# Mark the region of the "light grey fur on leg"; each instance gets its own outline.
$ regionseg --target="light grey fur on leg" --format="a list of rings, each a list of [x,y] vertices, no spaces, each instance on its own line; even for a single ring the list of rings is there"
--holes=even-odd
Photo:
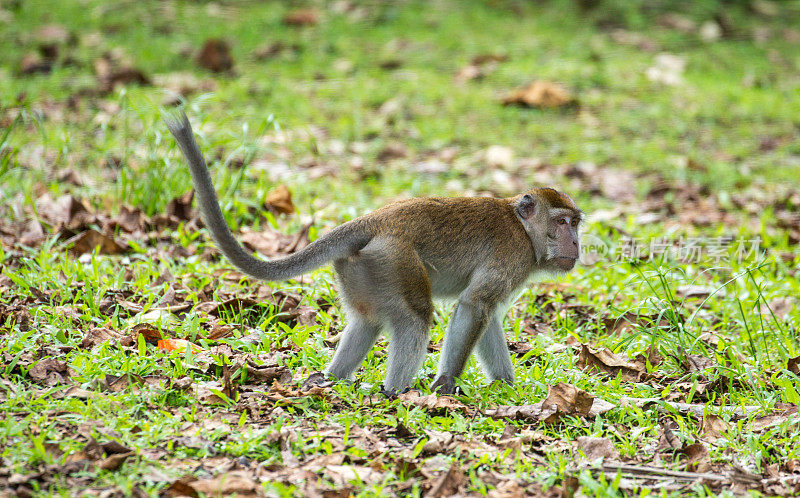
[[[461,298],[458,304],[446,332],[439,365],[437,377],[451,379],[457,377],[462,373],[469,355],[488,325],[490,314],[494,310],[489,310],[486,304]]]
[[[389,344],[387,368],[384,387],[388,392],[398,392],[410,386],[413,380],[423,363],[427,352],[427,347],[429,340],[428,325],[422,320],[409,313],[408,315],[395,317],[391,324],[394,332]]]
[[[486,331],[477,343],[476,351],[480,364],[486,375],[491,380],[502,380],[507,382],[512,385],[514,381],[514,368],[509,355],[508,346],[502,327],[502,318],[500,314],[496,313],[491,317]]]
[[[368,352],[375,342],[381,329],[380,323],[372,323],[355,314],[351,314],[350,321],[343,331],[341,340],[337,346],[334,356],[330,364],[326,369],[326,373],[340,379],[352,379],[355,371],[362,363]]]

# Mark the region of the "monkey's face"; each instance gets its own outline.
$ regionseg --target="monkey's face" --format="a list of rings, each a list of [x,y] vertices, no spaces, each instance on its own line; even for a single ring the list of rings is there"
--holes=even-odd
[[[571,270],[579,257],[580,250],[578,232],[581,219],[580,213],[572,209],[558,208],[551,208],[547,232],[547,261],[555,270],[567,272]]]
[[[583,214],[567,195],[550,188],[542,188],[529,191],[520,198],[517,205],[517,213],[532,242],[537,265],[540,269],[558,272],[566,272],[572,269],[579,257],[580,250],[578,233]]]

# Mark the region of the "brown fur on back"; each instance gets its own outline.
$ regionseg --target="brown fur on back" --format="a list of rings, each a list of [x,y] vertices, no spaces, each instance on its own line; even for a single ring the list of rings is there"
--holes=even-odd
[[[447,273],[462,269],[463,277],[468,278],[471,272],[488,261],[497,261],[497,270],[504,275],[528,275],[533,259],[533,250],[529,237],[515,214],[513,199],[468,197],[464,198],[416,198],[393,203],[377,210],[366,217],[369,230],[376,236],[396,237],[411,245],[422,260],[430,266],[429,271]],[[514,287],[516,282],[506,282]],[[482,241],[479,245],[474,241]]]

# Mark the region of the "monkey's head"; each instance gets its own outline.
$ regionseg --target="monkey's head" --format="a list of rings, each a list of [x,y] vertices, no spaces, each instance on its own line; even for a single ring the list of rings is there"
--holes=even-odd
[[[540,269],[558,272],[566,272],[572,269],[579,257],[580,249],[578,231],[583,218],[583,212],[579,209],[568,195],[550,188],[535,188],[518,197],[516,201],[516,213],[523,225],[533,245],[535,260]]]

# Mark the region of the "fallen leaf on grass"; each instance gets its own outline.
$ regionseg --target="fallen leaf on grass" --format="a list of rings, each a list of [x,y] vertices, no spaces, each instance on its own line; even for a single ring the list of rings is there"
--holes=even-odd
[[[556,405],[550,405],[545,411],[543,402],[533,404],[525,405],[499,405],[494,408],[485,410],[484,414],[495,419],[506,418],[524,421],[530,421],[545,420],[553,416],[557,413],[557,409]],[[616,407],[616,405],[596,397],[592,402],[591,407],[586,416],[593,417],[604,414]]]
[[[162,340],[158,340],[157,345],[158,349],[170,352],[177,351],[183,353],[190,347],[193,353],[198,353],[204,349],[188,340],[178,339],[164,339]]]
[[[585,344],[582,343],[577,362],[577,366],[582,369],[590,371],[594,370],[604,374],[611,378],[619,378],[624,381],[631,382],[638,382],[646,373],[646,369],[644,358],[640,355],[635,362],[629,361],[625,356],[611,352],[608,348],[603,348],[596,350]]]
[[[124,253],[128,251],[127,244],[123,245],[112,238],[93,229],[90,229],[68,240],[66,244],[71,244],[69,250],[73,255],[90,254],[97,248],[99,253],[111,255]]]
[[[306,26],[311,26],[316,25],[319,21],[319,14],[317,10],[313,9],[300,9],[287,12],[282,21],[284,24],[297,27]]]
[[[588,459],[593,460],[602,457],[618,460],[620,456],[613,443],[609,438],[601,437],[595,437],[581,436],[577,438],[577,443]]]
[[[711,441],[715,441],[718,439],[723,438],[730,428],[730,424],[720,417],[712,414],[708,414],[703,419],[700,428],[701,434],[707,439]]]
[[[99,94],[107,94],[113,91],[118,85],[123,86],[131,84],[144,85],[150,85],[151,81],[142,71],[128,64],[122,62],[120,57],[113,53],[109,53],[95,60],[94,65]]]
[[[127,459],[135,454],[133,450],[115,441],[110,441],[102,444],[91,437],[82,450],[66,455],[65,464],[85,463],[95,465],[100,469],[112,471],[118,469]]]
[[[169,201],[166,207],[165,212],[167,216],[175,218],[182,221],[187,221],[192,219],[192,211],[191,206],[194,195],[194,189]]]
[[[104,226],[112,231],[117,227],[129,233],[139,232],[144,230],[147,219],[143,211],[139,208],[134,208],[123,204],[117,215],[109,219]]]
[[[96,221],[97,217],[93,214],[87,204],[82,200],[71,195],[64,195],[55,200],[47,193],[37,198],[36,203],[37,212],[42,218],[42,219],[53,226],[53,230],[56,231],[62,227],[75,231],[84,229]]]
[[[460,411],[468,414],[473,411],[466,405],[449,396],[439,396],[435,394],[423,395],[418,390],[411,390],[397,396],[401,402],[421,407],[433,413],[439,413],[444,414],[451,411]]]
[[[163,88],[176,95],[184,97],[200,92],[212,92],[217,90],[217,84],[212,78],[200,79],[191,72],[174,72],[172,73],[162,74],[153,76],[154,83],[159,87]]]
[[[286,366],[273,364],[269,365],[258,365],[253,357],[243,355],[239,355],[231,359],[231,368],[234,369],[240,368],[246,371],[247,375],[247,382],[257,382],[269,385],[272,385],[275,380],[284,385],[292,381],[292,373]]]
[[[294,213],[296,209],[292,201],[291,193],[285,185],[279,185],[278,187],[268,193],[264,201],[266,208],[272,212],[289,215]]]
[[[459,463],[454,463],[447,471],[442,473],[439,477],[434,480],[429,491],[425,495],[426,498],[440,498],[458,495],[462,487],[468,483],[469,479],[459,467]]]
[[[36,382],[48,386],[54,386],[61,383],[65,383],[71,375],[66,362],[55,358],[43,358],[30,368],[27,373],[30,378]]]
[[[263,492],[259,484],[254,481],[247,471],[231,471],[211,478],[203,479],[196,479],[192,477],[184,477],[174,482],[165,490],[165,494],[172,497],[185,496],[192,496],[196,497],[201,495],[213,497],[230,496],[263,496]]]
[[[543,422],[553,422],[558,419],[562,415],[587,416],[592,408],[594,397],[585,391],[566,383],[561,382],[549,388],[547,397],[543,402],[544,409],[555,405],[556,409],[554,416],[548,417]]]
[[[492,145],[485,150],[485,157],[486,163],[493,168],[508,168],[513,165],[514,157],[513,149],[509,147],[498,145]]]
[[[678,453],[686,457],[686,471],[703,473],[711,470],[710,459],[708,449],[702,442],[696,442],[680,449]]]
[[[495,70],[499,63],[507,60],[507,56],[502,54],[481,54],[473,57],[469,65],[465,66],[456,73],[456,81],[463,82],[482,78]]]
[[[227,41],[220,39],[216,39],[212,38],[205,41],[196,58],[197,64],[202,67],[213,72],[218,73],[231,71],[233,67],[233,60],[230,50],[230,46]]]
[[[243,227],[240,239],[244,245],[250,249],[270,258],[291,254],[303,248],[309,244],[308,234],[311,224],[307,224],[297,233],[293,235],[285,235],[277,231],[270,229],[258,232],[250,231],[248,227]]]
[[[576,99],[560,84],[547,81],[537,80],[524,87],[518,88],[509,93],[502,101],[506,105],[510,105],[514,104],[542,108],[552,108],[566,106],[576,103]]]
[[[55,43],[63,45],[75,42],[75,37],[63,26],[59,24],[47,24],[39,27],[34,34],[36,41],[42,43]]]
[[[368,485],[373,485],[383,480],[384,474],[368,466],[344,465],[329,465],[324,470],[325,475],[329,477],[338,487],[346,486],[352,482],[361,483]]]
[[[681,367],[688,372],[697,372],[701,373],[710,368],[719,367],[715,360],[704,356],[682,352],[684,353],[676,357]]]
[[[792,373],[796,375],[800,375],[800,354],[798,356],[791,358],[787,361],[787,369]]]
[[[795,307],[795,299],[792,297],[781,297],[770,300],[766,303],[761,302],[760,311],[762,315],[770,317],[774,314],[776,319],[783,321]]]
[[[24,225],[17,239],[18,243],[25,246],[34,247],[38,245],[45,240],[45,234],[42,226],[36,219],[29,219]]]

